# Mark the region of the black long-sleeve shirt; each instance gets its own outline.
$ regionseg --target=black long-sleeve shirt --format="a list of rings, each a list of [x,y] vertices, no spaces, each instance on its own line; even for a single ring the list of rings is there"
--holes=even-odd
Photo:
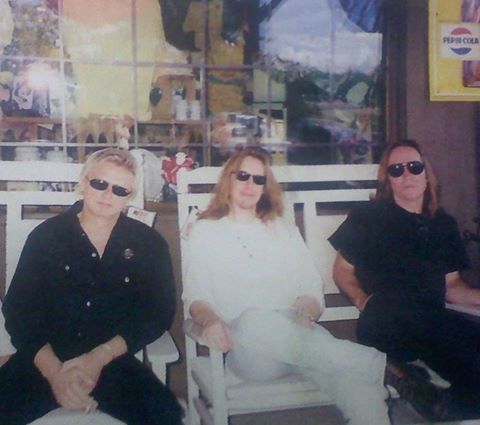
[[[134,353],[163,334],[171,325],[175,311],[175,288],[170,256],[167,243],[154,229],[121,214],[116,224],[101,258],[81,227],[77,215],[81,211],[82,203],[77,201],[68,211],[40,224],[29,236],[23,250],[3,306],[7,329],[17,350],[32,359],[41,347],[49,342],[57,355],[62,361],[81,354],[117,335],[123,336],[130,353]]]

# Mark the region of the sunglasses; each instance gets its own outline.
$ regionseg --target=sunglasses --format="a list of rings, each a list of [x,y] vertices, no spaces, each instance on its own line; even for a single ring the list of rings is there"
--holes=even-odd
[[[405,163],[398,163],[392,164],[387,167],[387,172],[391,177],[398,178],[404,174],[406,167],[411,175],[418,175],[423,172],[425,168],[425,164],[420,161],[410,161]]]
[[[104,191],[109,187],[110,183],[107,181],[100,179],[92,179],[88,181],[90,185],[93,189],[100,191]],[[121,186],[117,185],[111,185],[113,194],[119,197],[125,197],[129,195],[130,195],[131,191]]]
[[[236,175],[236,179],[239,181],[245,182],[249,180],[251,176],[252,177],[254,184],[261,186],[266,184],[267,177],[264,175],[253,175],[248,173],[244,171],[239,171],[235,173]]]

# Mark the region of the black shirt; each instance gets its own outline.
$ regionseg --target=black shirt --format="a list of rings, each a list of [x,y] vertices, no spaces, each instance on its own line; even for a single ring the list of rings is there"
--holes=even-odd
[[[49,342],[61,361],[81,354],[117,335],[121,335],[126,342],[129,353],[134,353],[157,338],[171,326],[175,310],[175,288],[170,256],[167,243],[156,231],[140,222],[121,215],[116,224],[101,258],[80,225],[77,215],[82,210],[82,202],[77,202],[67,212],[47,220],[34,229],[27,239],[3,306],[7,329],[17,350],[32,359],[43,345]]]
[[[362,288],[367,294],[378,293],[392,295],[392,299],[401,299],[440,306],[445,304],[445,275],[450,272],[462,270],[468,266],[468,261],[455,220],[440,210],[432,219],[423,214],[410,213],[397,205],[392,201],[373,201],[352,210],[347,218],[329,240],[336,250],[340,251],[344,258],[355,267],[355,273],[361,284]]]

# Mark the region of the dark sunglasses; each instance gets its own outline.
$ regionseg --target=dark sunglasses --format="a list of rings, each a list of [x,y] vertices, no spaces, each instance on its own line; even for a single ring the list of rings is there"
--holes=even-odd
[[[253,175],[241,170],[237,172],[235,172],[237,180],[244,182],[248,181],[252,176],[253,182],[257,185],[265,185],[266,183],[267,177],[263,175]]]
[[[387,172],[391,177],[398,178],[404,174],[406,167],[411,175],[418,175],[423,172],[425,168],[425,164],[420,161],[410,161],[405,163],[398,163],[392,164],[387,167]]]
[[[103,191],[107,189],[110,184],[109,182],[101,179],[92,179],[88,181],[90,185],[93,189],[100,191]],[[111,185],[112,187],[112,193],[117,196],[120,197],[125,197],[129,195],[130,195],[131,191],[121,186],[117,185]]]

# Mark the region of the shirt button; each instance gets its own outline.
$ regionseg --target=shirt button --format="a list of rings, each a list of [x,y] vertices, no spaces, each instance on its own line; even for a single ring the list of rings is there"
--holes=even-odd
[[[91,301],[87,301],[85,305],[87,306],[85,307],[90,307],[91,305]]]
[[[124,279],[124,283],[129,283],[130,281],[130,279],[127,275]]]
[[[94,252],[92,252],[91,255],[92,258],[96,258],[97,256],[98,255]]]
[[[64,271],[69,271],[70,270],[70,266],[69,265],[65,265],[64,269],[66,270]]]

